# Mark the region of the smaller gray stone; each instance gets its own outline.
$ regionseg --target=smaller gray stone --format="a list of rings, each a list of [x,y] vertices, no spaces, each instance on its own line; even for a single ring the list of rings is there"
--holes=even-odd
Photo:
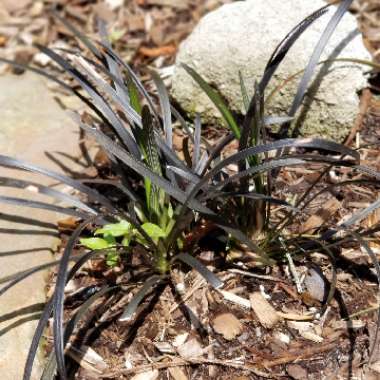
[[[323,302],[326,298],[328,290],[327,284],[324,276],[321,270],[316,268],[310,268],[308,271],[304,281],[304,285],[305,285],[307,290],[311,297],[318,301]]]
[[[255,81],[260,79],[269,58],[278,44],[292,28],[308,15],[326,4],[323,0],[306,1],[302,0],[248,0],[235,2],[223,6],[203,17],[192,33],[181,45],[177,56],[172,85],[172,95],[189,115],[200,113],[203,121],[210,122],[220,121],[220,114],[192,78],[186,72],[180,64],[185,63],[192,67],[220,92],[234,111],[242,114],[243,106],[238,74],[240,70],[246,80],[248,91],[252,94]],[[349,133],[358,112],[359,99],[356,92],[367,84],[363,72],[369,68],[343,61],[318,67],[319,73],[315,78],[314,86],[315,94],[311,92],[305,99],[304,106],[298,114],[305,118],[299,133],[304,136],[316,135],[340,141]],[[332,7],[330,11],[310,27],[293,46],[279,68],[268,89],[267,94],[276,86],[300,70],[304,69],[323,31],[336,8]],[[355,17],[346,12],[325,49],[322,60],[338,57],[372,59],[362,43],[362,38],[358,31]],[[268,114],[285,115],[289,109],[298,84],[297,79],[285,87],[274,97],[268,109]],[[305,106],[312,99],[310,108]]]

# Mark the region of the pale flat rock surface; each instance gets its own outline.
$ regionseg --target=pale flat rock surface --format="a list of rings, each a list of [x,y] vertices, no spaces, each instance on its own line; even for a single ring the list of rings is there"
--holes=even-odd
[[[71,155],[78,155],[78,129],[54,100],[42,79],[34,74],[27,73],[21,76],[6,75],[0,78],[0,154],[12,156],[58,171],[59,167],[45,156],[45,152],[62,151]],[[57,220],[64,217],[51,212],[0,204],[0,278],[11,274],[52,260],[51,251],[59,243],[54,226]],[[36,324],[36,320],[45,300],[46,272],[36,274],[19,284],[0,298],[0,379],[5,380],[21,380],[26,357]],[[22,190],[0,187],[0,194],[14,197],[25,198],[32,196],[36,200],[53,202],[50,198]],[[51,180],[38,176],[34,176],[22,171],[13,171],[0,167],[0,177],[7,176],[31,179],[44,184],[52,184]],[[30,225],[27,220],[13,220],[10,215],[34,219],[42,223],[39,227]],[[33,379],[37,379],[40,368],[37,362]],[[69,161],[64,163],[70,165]]]
[[[260,79],[266,64],[275,48],[291,29],[307,16],[327,3],[321,0],[308,1],[302,0],[246,0],[225,5],[203,17],[193,32],[181,45],[177,57],[172,87],[172,94],[186,112],[192,115],[199,111],[204,121],[214,121],[221,116],[199,87],[180,65],[185,63],[192,67],[210,83],[220,91],[233,110],[242,114],[243,106],[238,74],[240,70],[245,78],[249,94],[253,93],[254,81]],[[350,131],[358,111],[359,99],[356,92],[367,84],[363,73],[369,68],[350,63],[337,62],[322,69],[327,73],[320,85],[315,87],[316,91],[315,98],[300,131],[303,136],[316,135],[340,141]],[[300,38],[291,49],[279,68],[267,91],[267,96],[274,87],[300,70],[304,69],[323,31],[336,8],[332,6],[328,13],[314,23]],[[355,17],[346,13],[327,46],[321,59],[340,57],[366,59],[371,59],[362,42],[362,38],[358,31]],[[284,115],[289,110],[299,79],[279,91],[280,92],[273,100],[269,109],[270,114]],[[306,98],[304,104],[310,99]]]

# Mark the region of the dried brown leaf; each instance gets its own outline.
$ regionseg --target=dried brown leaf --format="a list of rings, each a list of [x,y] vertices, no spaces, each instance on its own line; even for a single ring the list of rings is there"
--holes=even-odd
[[[276,311],[273,307],[263,296],[260,292],[255,292],[250,295],[250,303],[253,310],[260,323],[266,328],[271,328],[279,322],[280,318]]]
[[[212,324],[215,331],[223,336],[227,340],[234,340],[237,336],[241,334],[243,328],[242,324],[236,317],[236,316],[230,313],[225,313],[218,316],[213,320]]]

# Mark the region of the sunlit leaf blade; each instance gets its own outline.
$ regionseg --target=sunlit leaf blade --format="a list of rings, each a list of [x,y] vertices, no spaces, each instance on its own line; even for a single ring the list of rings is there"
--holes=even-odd
[[[240,197],[245,198],[249,198],[257,200],[262,200],[266,202],[285,207],[298,213],[302,211],[298,208],[293,206],[287,202],[283,200],[262,194],[253,191],[245,193],[235,192],[219,192],[215,191],[210,194],[206,195],[205,200],[212,199],[223,198],[227,197],[228,198],[238,198]]]
[[[144,97],[148,104],[150,111],[155,117],[158,121],[159,116],[155,108],[153,101],[151,97],[146,90],[144,86],[138,77],[127,63],[122,60],[118,55],[110,46],[102,45],[104,49],[106,54],[125,69],[126,69],[131,79],[136,86],[141,95]]]
[[[247,90],[242,72],[239,69],[239,79],[242,97],[245,112],[248,112],[250,102]]]
[[[129,122],[132,127],[135,124],[141,128],[141,117],[125,99],[120,96],[120,92],[122,88],[119,84],[118,87],[120,89],[119,93],[113,88],[102,78],[98,75],[88,63],[89,60],[85,60],[82,56],[75,56],[71,57],[78,67],[82,70],[84,74],[96,84],[98,89],[100,89],[106,94],[121,108]],[[113,76],[104,69],[102,71],[107,73],[109,77],[113,78]],[[118,81],[114,80],[115,85]],[[96,65],[97,69],[100,66]]]
[[[338,166],[347,166],[352,167],[352,162],[343,160],[336,159],[320,155],[295,155],[288,158],[276,159],[270,160],[258,165],[249,168],[241,171],[231,176],[225,180],[217,183],[216,188],[221,188],[225,186],[230,183],[254,174],[278,168],[286,167],[287,166],[304,165],[309,162],[330,164]]]
[[[167,166],[167,169],[180,176],[181,178],[182,179],[186,181],[194,184],[198,183],[200,178],[194,174],[191,173],[183,170],[174,166],[169,166],[171,165]]]
[[[285,148],[311,148],[319,150],[324,150],[350,156],[356,160],[359,160],[359,156],[358,152],[352,150],[344,146],[344,145],[321,139],[315,138],[307,138],[305,139],[284,139],[275,141],[268,144],[264,144],[248,148],[242,151],[240,151],[226,158],[216,165],[208,172],[202,178],[193,190],[194,195],[211,179],[227,166],[234,163],[237,163],[249,157],[274,150],[279,150]]]
[[[233,116],[224,102],[220,95],[199,75],[196,71],[186,64],[181,64],[187,72],[197,83],[202,89],[217,108],[223,117],[226,123],[229,128],[234,134],[236,138],[240,138],[240,130],[238,125]]]
[[[119,81],[113,81],[114,86],[116,91],[118,95],[121,99],[123,104],[130,104],[130,100],[128,90],[126,90],[125,86],[121,86],[119,83],[123,83],[123,78],[121,72],[117,63],[106,54],[105,55],[107,64],[109,68],[111,74],[115,76]],[[98,24],[99,33],[103,43],[106,46],[111,47],[111,45],[108,38],[107,33],[106,25],[104,21],[99,19]]]
[[[90,40],[81,33],[74,25],[70,23],[62,17],[60,16],[58,12],[52,9],[49,11],[53,14],[54,18],[58,19],[64,26],[90,50],[95,57],[101,61],[105,58],[103,55]]]
[[[138,174],[144,177],[148,177],[155,185],[163,189],[168,194],[180,202],[184,202],[186,198],[186,194],[182,191],[172,185],[169,181],[153,172],[141,162],[136,160],[130,155],[102,133],[86,126],[82,124],[82,128],[86,130],[90,134],[92,134],[106,150],[117,157]],[[189,206],[199,211],[207,212],[204,206],[195,201],[191,201]]]

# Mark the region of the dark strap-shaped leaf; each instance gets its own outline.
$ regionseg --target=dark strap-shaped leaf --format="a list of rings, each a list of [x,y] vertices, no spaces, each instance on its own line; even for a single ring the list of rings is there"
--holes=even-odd
[[[54,312],[53,319],[53,327],[54,347],[56,355],[58,373],[63,380],[67,380],[64,353],[63,317],[64,301],[64,290],[68,277],[68,266],[72,253],[79,238],[83,231],[88,225],[96,220],[96,217],[86,219],[76,228],[70,237],[65,248],[59,265],[53,301],[53,308]]]
[[[115,113],[106,101],[84,76],[66,60],[64,59],[52,50],[46,47],[37,44],[36,47],[42,52],[48,56],[68,73],[72,76],[89,95],[92,99],[97,108],[101,111],[108,121],[110,125],[118,135],[123,143],[127,146],[131,153],[137,157],[140,155],[138,147],[135,141],[131,135],[121,122]]]
[[[279,44],[274,51],[267,64],[265,68],[263,76],[260,83],[260,87],[263,93],[278,67],[292,46],[305,31],[310,26],[319,18],[327,12],[327,8],[331,5],[327,5],[314,12],[303,20],[290,31],[286,36]]]
[[[35,173],[41,174],[48,177],[52,178],[73,188],[87,195],[91,200],[99,203],[113,213],[118,213],[117,209],[113,206],[107,198],[100,194],[95,190],[88,187],[79,182],[68,177],[55,172],[33,164],[28,163],[25,161],[17,159],[2,155],[0,155],[0,166],[8,167],[18,169],[29,171]]]
[[[65,202],[82,210],[93,214],[97,214],[96,210],[90,207],[76,198],[64,193],[46,186],[41,185],[35,182],[17,179],[5,177],[0,177],[0,186],[16,188],[22,189],[33,192],[49,196],[58,200]]]
[[[123,78],[121,72],[117,63],[106,54],[106,61],[109,68],[110,73],[118,79],[118,81],[113,81],[114,86],[116,91],[118,95],[121,99],[123,104],[130,104],[130,100],[128,90],[124,85],[120,85],[119,82],[123,83]],[[103,43],[106,46],[111,47],[110,41],[108,39],[107,33],[106,26],[105,22],[99,18],[98,25],[99,33]]]
[[[52,314],[54,305],[54,295],[47,303],[39,320],[32,339],[24,369],[23,380],[30,380],[34,362],[41,339],[48,321]],[[70,270],[67,277],[67,282],[74,277],[74,276],[84,263],[95,256],[107,253],[107,250],[99,250],[97,251],[92,251],[82,255],[72,268]]]
[[[164,83],[160,76],[154,71],[152,71],[151,74],[157,88],[161,109],[163,117],[163,123],[165,134],[166,139],[166,143],[169,148],[172,148],[173,139],[172,124],[171,108],[170,103],[169,96]]]
[[[186,199],[186,194],[182,191],[172,185],[169,181],[153,172],[140,161],[135,159],[119,146],[102,133],[83,124],[82,123],[82,128],[86,130],[90,134],[92,134],[105,149],[117,157],[129,167],[143,177],[147,177],[157,186],[163,189],[168,194],[180,202],[184,202]],[[198,211],[208,212],[207,208],[195,201],[193,201],[188,205]]]
[[[345,13],[352,4],[353,0],[343,0],[340,4],[338,8],[330,20],[318,42],[310,59],[299,85],[291,107],[289,111],[289,116],[294,116],[301,104],[311,78],[325,47],[330,39],[341,19]]]
[[[119,319],[120,322],[129,321],[132,317],[140,303],[151,289],[155,286],[162,282],[164,280],[163,276],[155,275],[148,278],[145,282],[143,286],[136,294],[128,304],[123,313]]]
[[[175,258],[175,260],[179,260],[183,262],[191,267],[200,273],[205,279],[214,289],[218,289],[222,287],[223,286],[223,282],[212,272],[205,266],[200,262],[192,256],[186,253],[179,253]]]
[[[65,328],[64,335],[64,341],[66,345],[75,328],[78,323],[93,304],[95,302],[100,298],[118,288],[120,286],[115,286],[111,287],[109,286],[105,286],[83,303],[78,310],[70,320]],[[55,374],[57,365],[54,348],[48,358],[43,371],[41,378],[41,380],[50,380],[54,379]]]
[[[192,161],[192,168],[194,172],[198,164],[200,158],[201,138],[201,121],[200,116],[198,113],[195,118],[194,127],[194,143]]]
[[[73,216],[78,218],[85,219],[90,215],[84,212],[78,211],[70,208],[57,206],[48,203],[26,199],[12,197],[4,196],[0,196],[0,203],[3,203],[12,205],[25,207],[32,208],[41,209],[67,215]],[[0,218],[1,220],[1,215]]]

